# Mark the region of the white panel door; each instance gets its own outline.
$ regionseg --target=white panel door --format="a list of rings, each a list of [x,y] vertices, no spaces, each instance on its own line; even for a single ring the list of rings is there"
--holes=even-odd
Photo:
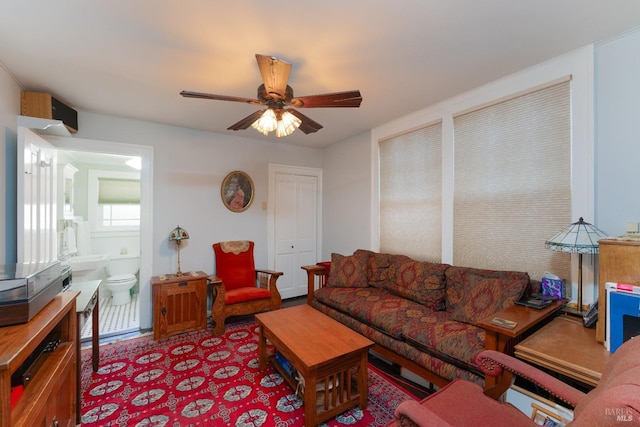
[[[293,168],[273,166],[274,170],[270,167],[270,188],[272,192],[269,196],[271,208],[270,213],[272,226],[270,232],[270,239],[273,243],[269,258],[273,260],[273,268],[277,271],[281,271],[285,274],[278,279],[278,288],[283,298],[289,298],[307,295],[307,280],[305,271],[299,268],[304,265],[316,264],[320,249],[319,235],[321,188],[321,171],[317,169]]]
[[[54,147],[42,138],[27,128],[18,127],[17,195],[17,263],[35,263],[52,261],[57,259],[56,219],[56,211],[57,153]]]

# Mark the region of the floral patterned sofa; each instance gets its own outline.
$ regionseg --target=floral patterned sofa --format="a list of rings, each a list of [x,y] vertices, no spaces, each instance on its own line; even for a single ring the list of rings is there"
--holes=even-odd
[[[484,385],[484,376],[477,366],[476,358],[485,348],[485,330],[478,326],[478,321],[510,306],[530,285],[529,274],[522,272],[485,270],[418,261],[402,255],[383,254],[360,249],[350,256],[332,254],[331,262],[302,267],[308,274],[309,292],[308,301],[313,307],[355,330],[375,342],[374,351],[419,375],[440,387],[457,378],[462,378]]]

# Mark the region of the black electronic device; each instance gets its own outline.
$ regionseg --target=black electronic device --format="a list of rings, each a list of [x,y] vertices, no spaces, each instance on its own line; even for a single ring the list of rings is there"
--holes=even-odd
[[[597,321],[598,315],[598,302],[596,301],[594,305],[586,312],[583,315],[583,325],[588,328],[590,328],[594,327]]]
[[[532,296],[526,296],[519,299],[515,301],[516,304],[537,309],[541,309],[546,307],[550,305],[554,300],[547,298],[539,298]]]
[[[55,351],[61,342],[59,332],[53,331],[40,343],[36,349],[14,373],[11,377],[11,386],[22,385],[26,387],[33,378],[34,373],[37,372],[39,366],[44,360],[44,354]]]

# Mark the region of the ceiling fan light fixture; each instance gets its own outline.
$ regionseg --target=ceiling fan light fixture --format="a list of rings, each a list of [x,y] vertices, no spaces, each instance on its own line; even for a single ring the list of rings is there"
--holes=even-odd
[[[299,127],[302,122],[301,120],[289,112],[288,111],[284,111],[281,116],[281,119],[277,121],[276,137],[282,137],[287,136],[291,134]]]
[[[277,126],[277,121],[275,113],[271,108],[264,110],[261,116],[257,120],[253,122],[252,127],[266,136],[272,131],[276,130]]]
[[[267,108],[258,119],[253,122],[252,127],[266,136],[271,132],[275,131],[277,137],[284,137],[291,134],[301,125],[302,121],[297,117],[287,111],[272,109],[274,108]]]

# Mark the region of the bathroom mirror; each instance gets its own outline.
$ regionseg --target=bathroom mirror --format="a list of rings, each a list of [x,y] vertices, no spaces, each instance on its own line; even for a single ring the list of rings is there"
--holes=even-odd
[[[73,219],[74,215],[73,203],[74,201],[74,193],[73,189],[74,183],[74,177],[78,169],[73,166],[69,164],[65,164],[63,169],[61,190],[62,192],[62,217],[65,219]]]

